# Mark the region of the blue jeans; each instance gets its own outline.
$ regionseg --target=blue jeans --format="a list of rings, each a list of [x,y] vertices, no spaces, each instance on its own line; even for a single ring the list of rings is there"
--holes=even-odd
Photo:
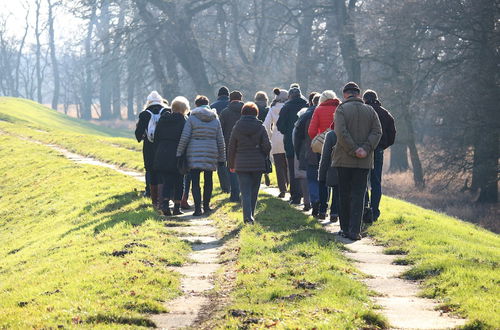
[[[319,166],[315,165],[308,165],[307,172],[307,177],[309,192],[311,203],[318,203],[320,200],[318,176],[318,172]]]
[[[376,220],[380,216],[380,212],[379,207],[382,194],[382,189],[381,185],[384,151],[382,148],[377,148],[374,152],[374,168],[370,172],[369,179],[370,177],[371,193],[369,197],[367,189],[365,200],[370,202],[370,206],[372,210],[373,214],[373,219]]]
[[[226,169],[227,173],[228,173],[230,185],[230,201],[231,201],[235,202],[240,200],[240,186],[238,178],[238,175],[235,173],[231,173],[227,167]]]
[[[241,199],[243,211],[244,220],[247,221],[254,220],[254,214],[261,180],[262,176],[262,172],[238,172],[237,176],[241,189]]]

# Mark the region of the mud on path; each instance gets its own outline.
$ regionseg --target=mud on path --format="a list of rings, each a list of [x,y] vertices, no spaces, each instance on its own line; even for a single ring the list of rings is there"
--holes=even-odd
[[[381,307],[381,313],[385,315],[393,329],[449,329],[458,327],[466,323],[465,319],[456,318],[438,311],[438,301],[418,297],[421,288],[419,282],[402,279],[402,274],[412,266],[395,265],[394,261],[398,256],[384,254],[384,248],[368,237],[355,241],[336,235],[340,229],[339,222],[333,223],[325,221],[321,223],[325,230],[335,235],[336,240],[344,244],[348,251],[343,254],[354,261],[354,265],[369,277],[363,281],[367,287],[378,294],[373,298],[375,303]],[[275,196],[279,195],[278,189],[261,186],[261,189]]]
[[[198,318],[210,308],[211,301],[208,294],[214,287],[214,275],[221,265],[219,258],[224,247],[223,240],[218,238],[218,231],[209,217],[194,217],[187,214],[170,219],[182,224],[168,227],[173,232],[181,239],[191,243],[193,251],[189,255],[190,263],[177,267],[168,267],[173,271],[179,272],[182,276],[181,283],[182,295],[164,304],[169,312],[150,316],[158,328],[165,329],[173,329],[184,328],[194,325]],[[68,159],[76,163],[105,167],[144,182],[145,178],[143,173],[123,169],[117,166],[94,159],[73,153],[59,146],[51,144],[46,144],[30,139],[29,141],[44,145],[60,153]]]

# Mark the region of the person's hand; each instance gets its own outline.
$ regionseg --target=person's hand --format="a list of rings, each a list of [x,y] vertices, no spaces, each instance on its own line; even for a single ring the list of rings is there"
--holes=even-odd
[[[367,157],[367,153],[364,149],[360,147],[361,148],[358,148],[355,152],[357,158],[363,159]]]
[[[235,173],[235,170],[236,169],[232,168],[228,170],[232,173]]]

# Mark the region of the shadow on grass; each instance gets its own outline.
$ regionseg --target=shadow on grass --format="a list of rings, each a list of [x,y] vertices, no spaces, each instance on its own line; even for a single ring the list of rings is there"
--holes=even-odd
[[[119,224],[128,224],[134,226],[139,226],[149,219],[155,219],[159,221],[158,214],[151,208],[147,207],[148,205],[144,204],[137,208],[130,210],[125,210],[106,216],[107,213],[114,212],[127,206],[141,198],[135,191],[113,196],[105,200],[101,200],[85,206],[80,215],[88,215],[89,213],[95,216],[94,220],[86,222],[69,230],[60,236],[62,238],[72,233],[94,226],[93,234],[96,234],[114,227]],[[106,201],[110,203],[102,203]]]

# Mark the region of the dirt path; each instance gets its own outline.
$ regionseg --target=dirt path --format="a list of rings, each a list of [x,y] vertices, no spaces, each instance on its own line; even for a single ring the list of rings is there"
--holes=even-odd
[[[349,251],[343,254],[354,261],[356,267],[370,277],[363,281],[370,289],[379,294],[373,300],[382,307],[382,312],[387,318],[394,329],[450,329],[465,324],[466,320],[451,317],[438,311],[438,303],[434,300],[417,297],[421,289],[419,282],[405,280],[400,277],[410,266],[395,265],[394,261],[398,256],[384,254],[384,249],[368,237],[358,241],[353,241],[337,235],[340,228],[339,223],[332,223],[328,221],[322,223],[325,229],[336,236],[337,240],[343,243]],[[262,186],[263,190],[275,196],[279,195],[279,190]]]
[[[189,254],[190,263],[179,267],[169,267],[173,271],[179,272],[182,276],[181,283],[182,296],[170,301],[165,304],[169,312],[164,314],[152,315],[151,318],[158,328],[165,329],[173,329],[189,327],[195,323],[202,310],[206,310],[211,304],[207,294],[214,286],[213,276],[220,266],[219,258],[223,248],[223,241],[217,238],[218,232],[212,221],[206,217],[193,217],[188,215],[170,219],[179,223],[179,225],[167,227],[181,239],[191,243],[193,252]],[[110,168],[118,172],[135,178],[144,183],[144,174],[138,172],[121,169],[117,166],[102,162],[98,160],[73,153],[57,145],[45,144],[38,141],[33,141],[47,146],[57,151],[73,162]]]

